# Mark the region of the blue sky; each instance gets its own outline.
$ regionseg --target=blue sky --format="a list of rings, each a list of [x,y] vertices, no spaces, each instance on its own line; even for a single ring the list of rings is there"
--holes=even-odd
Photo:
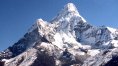
[[[70,2],[74,3],[76,6],[79,12],[88,22],[89,23],[93,25],[98,26],[104,25],[117,28],[118,26],[118,0],[0,0],[0,51],[1,51],[7,48],[7,47],[12,45],[16,42],[21,38],[23,37],[23,36],[31,26],[31,25],[35,23],[36,19],[41,18],[44,20],[50,21],[53,17],[57,15],[58,12],[62,9],[64,5]]]

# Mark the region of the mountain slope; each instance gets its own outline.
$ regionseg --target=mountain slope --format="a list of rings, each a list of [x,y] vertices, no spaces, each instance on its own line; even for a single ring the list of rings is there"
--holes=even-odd
[[[79,13],[77,10],[77,9],[73,3],[68,3],[68,4],[64,6],[64,7],[59,13],[56,17],[49,22],[39,19],[37,21],[20,40],[12,46],[8,48],[2,52],[0,52],[0,56],[1,62],[4,62],[4,66],[68,66],[73,65],[94,66],[107,65],[107,62],[111,60],[113,58],[108,58],[112,56],[113,56],[116,51],[117,53],[117,51],[113,49],[117,49],[118,45],[118,30],[116,29],[104,26],[98,27],[93,26],[86,21]],[[108,55],[105,54],[109,53],[108,54]],[[102,63],[101,61],[102,59]]]

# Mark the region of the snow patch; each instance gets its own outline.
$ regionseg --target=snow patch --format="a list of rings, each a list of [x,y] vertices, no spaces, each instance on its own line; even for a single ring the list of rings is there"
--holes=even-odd
[[[113,33],[117,30],[116,29],[109,27],[107,27],[108,30]]]
[[[99,49],[91,49],[93,50],[88,50],[87,54],[93,56],[98,55],[96,54],[100,53]]]

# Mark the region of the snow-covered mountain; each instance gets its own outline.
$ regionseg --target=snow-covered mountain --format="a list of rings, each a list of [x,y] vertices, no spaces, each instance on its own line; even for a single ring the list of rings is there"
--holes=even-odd
[[[116,64],[112,62],[113,59],[113,62],[116,57],[117,59],[117,53],[118,53],[117,49],[118,45],[118,30],[114,28],[103,26],[97,27],[90,24],[80,15],[77,9],[73,3],[67,3],[69,4],[65,5],[63,9],[59,12],[57,16],[53,18],[50,22],[45,21],[41,19],[38,19],[35,24],[32,25],[32,26],[24,36],[17,42],[12,46],[1,52],[0,53],[0,64],[6,66],[71,66],[69,65],[75,66],[79,66],[77,65],[84,66],[109,66],[109,64]]]

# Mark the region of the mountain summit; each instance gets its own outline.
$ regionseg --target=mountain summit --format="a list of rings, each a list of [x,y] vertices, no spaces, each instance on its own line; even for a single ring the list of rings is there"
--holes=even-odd
[[[58,14],[54,19],[54,21],[58,19],[64,20],[63,19],[63,18],[67,20],[71,19],[73,17],[77,17],[82,18],[80,19],[84,21],[82,22],[86,22],[86,21],[79,13],[77,9],[73,3],[68,3],[68,4],[64,6],[64,7]]]
[[[77,11],[77,9],[73,3],[67,3],[69,4],[65,5],[64,10],[66,10],[70,12],[75,11]]]
[[[0,53],[0,65],[3,66],[71,66],[69,65],[76,66],[107,66],[111,64],[112,65],[113,64],[117,66],[117,60],[116,60],[118,53],[118,30],[114,28],[104,26],[98,27],[92,26],[92,25],[87,23],[87,22],[79,13],[77,9],[73,3],[68,3],[68,4],[64,6],[64,7],[58,14],[58,15],[49,22],[45,21],[41,19],[38,19],[35,24],[32,25],[32,26],[24,36],[17,42],[12,46],[9,47],[5,50],[1,52]]]

